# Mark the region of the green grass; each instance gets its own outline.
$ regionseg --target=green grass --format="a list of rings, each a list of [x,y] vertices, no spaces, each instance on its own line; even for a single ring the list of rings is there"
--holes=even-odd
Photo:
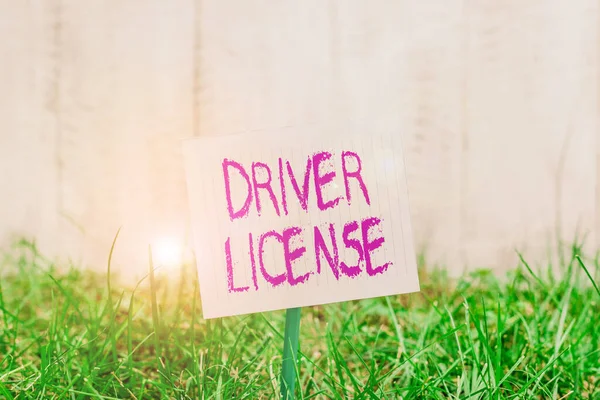
[[[421,271],[422,293],[307,308],[303,310],[296,390],[296,398],[373,399],[379,398],[430,399],[600,399],[600,293],[592,281],[598,279],[598,263],[574,258],[563,266],[563,278],[548,273],[533,275],[533,268],[523,264],[502,281],[483,270],[453,281],[441,272]],[[100,398],[250,399],[277,398],[285,313],[277,312],[205,321],[201,316],[195,272],[189,268],[174,282],[159,273],[131,287],[118,286],[115,277],[51,265],[31,244],[23,243],[6,255],[0,287],[0,398],[77,399]]]

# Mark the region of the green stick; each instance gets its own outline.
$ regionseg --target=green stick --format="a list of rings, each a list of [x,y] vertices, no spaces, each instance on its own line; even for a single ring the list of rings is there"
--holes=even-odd
[[[301,308],[292,308],[286,310],[286,320],[284,336],[284,344],[282,366],[281,389],[281,395],[284,400],[294,400],[294,390],[296,375],[296,365],[299,342],[300,320]]]

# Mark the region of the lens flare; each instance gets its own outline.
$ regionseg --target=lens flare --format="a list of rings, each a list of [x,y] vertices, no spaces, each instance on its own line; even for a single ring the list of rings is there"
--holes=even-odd
[[[184,247],[181,241],[171,237],[164,237],[156,240],[152,247],[152,254],[155,267],[166,268],[177,268],[182,266],[183,262],[183,257]]]

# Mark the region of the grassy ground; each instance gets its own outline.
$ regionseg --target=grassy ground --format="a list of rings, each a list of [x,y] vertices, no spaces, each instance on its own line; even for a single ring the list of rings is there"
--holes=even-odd
[[[298,398],[502,399],[507,398],[560,399],[600,399],[600,292],[591,284],[590,276],[598,277],[598,263],[587,261],[589,276],[576,258],[564,265],[564,278],[534,275],[524,264],[502,283],[484,270],[452,282],[441,272],[422,273],[422,293],[303,309],[297,391]],[[135,289],[111,286],[107,276],[50,266],[31,245],[23,244],[6,257],[0,291],[0,398],[125,398],[193,398],[236,399],[277,398],[284,312],[202,321],[195,276],[191,270],[174,281],[158,276],[153,285],[146,279]],[[6,272],[9,264],[17,273]]]

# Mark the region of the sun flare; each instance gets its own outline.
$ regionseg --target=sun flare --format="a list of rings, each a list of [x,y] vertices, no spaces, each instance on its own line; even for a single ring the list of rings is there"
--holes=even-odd
[[[176,238],[172,237],[162,237],[155,240],[155,241],[152,247],[152,254],[155,267],[164,268],[177,268],[182,266],[183,262],[184,247],[182,242]]]

